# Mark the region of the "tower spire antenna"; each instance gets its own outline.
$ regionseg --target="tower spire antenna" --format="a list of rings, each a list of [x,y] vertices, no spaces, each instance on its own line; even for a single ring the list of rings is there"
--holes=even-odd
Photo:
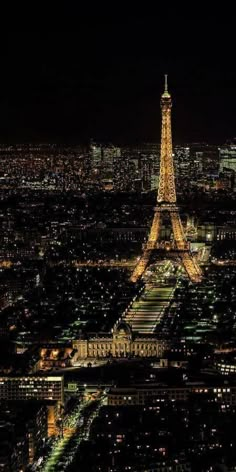
[[[164,74],[164,91],[162,95],[163,98],[169,98],[167,99],[171,98],[170,94],[168,90],[168,74]]]
[[[164,75],[165,79],[165,85],[164,92],[167,92],[168,94],[168,74],[166,74]]]

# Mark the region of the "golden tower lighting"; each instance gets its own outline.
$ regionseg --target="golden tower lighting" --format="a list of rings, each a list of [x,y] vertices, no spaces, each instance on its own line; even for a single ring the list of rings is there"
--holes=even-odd
[[[172,103],[171,96],[168,90],[167,75],[165,75],[165,85],[164,92],[161,97],[162,122],[161,137],[161,150],[160,169],[159,184],[157,198],[157,204],[154,210],[154,216],[147,243],[145,244],[141,258],[137,264],[131,277],[131,281],[136,282],[142,275],[150,264],[155,252],[160,249],[168,251],[168,258],[171,252],[179,257],[191,281],[196,282],[200,282],[202,278],[202,272],[196,260],[192,255],[184,231],[176,202],[176,195],[174,171],[172,148],[171,117],[171,111]],[[170,219],[173,233],[173,242],[167,244],[160,241],[160,232],[163,214],[167,213]]]

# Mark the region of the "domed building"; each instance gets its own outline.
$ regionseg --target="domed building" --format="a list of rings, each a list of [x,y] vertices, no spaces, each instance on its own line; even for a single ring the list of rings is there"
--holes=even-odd
[[[122,339],[125,340],[131,340],[132,338],[132,330],[130,325],[124,321],[120,321],[116,323],[113,329],[113,339],[115,340],[119,339],[118,340]]]
[[[153,335],[152,336],[148,335],[134,334],[129,324],[120,319],[115,325],[111,333],[88,333],[88,335],[82,339],[78,339],[74,340],[72,346],[77,352],[74,358],[75,361],[90,358],[88,359],[104,358],[109,357],[113,358],[136,357],[160,357],[167,348],[167,343],[164,339],[159,340],[157,336]]]

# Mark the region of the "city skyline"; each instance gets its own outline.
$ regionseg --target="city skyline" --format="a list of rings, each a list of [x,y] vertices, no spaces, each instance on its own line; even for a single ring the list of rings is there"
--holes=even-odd
[[[52,19],[39,7],[25,29],[18,18],[19,30],[9,27],[6,36],[8,46],[1,57],[0,118],[0,467],[5,472],[222,472],[236,471],[236,139],[235,135],[236,87],[233,11],[225,5],[162,5],[154,10],[147,4],[123,9],[114,3],[106,7],[100,4],[56,6]],[[59,10],[63,14],[61,23],[55,19]]]

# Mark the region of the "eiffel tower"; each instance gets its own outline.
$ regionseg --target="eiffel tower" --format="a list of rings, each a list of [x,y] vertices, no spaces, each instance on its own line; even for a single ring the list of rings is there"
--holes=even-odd
[[[192,282],[200,282],[202,278],[202,272],[196,260],[192,255],[190,251],[190,246],[186,238],[180,217],[178,207],[176,203],[176,195],[174,171],[172,148],[171,117],[171,112],[172,102],[170,93],[168,92],[167,75],[165,75],[165,85],[164,92],[161,97],[162,122],[161,141],[160,175],[157,199],[157,203],[154,209],[154,216],[148,240],[143,246],[143,253],[135,268],[131,277],[131,281],[136,282],[143,274],[149,265],[155,262],[160,255],[164,257],[174,257],[180,259],[189,277]],[[173,235],[173,241],[160,241],[160,233],[162,220],[167,217],[170,219]]]

